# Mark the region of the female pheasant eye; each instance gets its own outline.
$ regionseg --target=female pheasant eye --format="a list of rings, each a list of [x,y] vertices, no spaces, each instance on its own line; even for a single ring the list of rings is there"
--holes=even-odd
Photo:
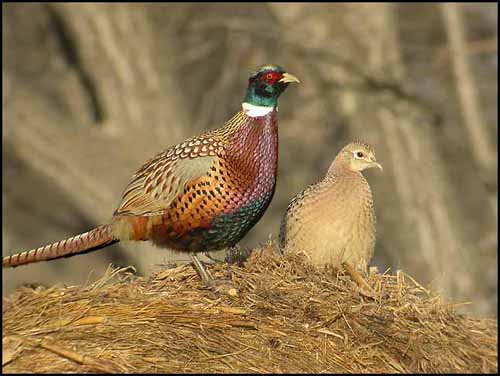
[[[359,151],[356,153],[356,155],[358,158],[362,158],[364,156],[363,152]]]

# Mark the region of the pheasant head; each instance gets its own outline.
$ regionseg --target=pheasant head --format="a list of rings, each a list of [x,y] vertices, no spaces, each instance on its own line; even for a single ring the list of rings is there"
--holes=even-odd
[[[358,141],[350,143],[342,149],[334,160],[329,170],[329,173],[335,173],[344,170],[360,172],[369,168],[376,168],[383,170],[382,166],[376,160],[374,149],[368,144]]]
[[[278,98],[292,82],[299,83],[298,78],[293,75],[286,72],[282,67],[275,65],[267,65],[262,67],[252,74],[249,79],[249,84],[244,101],[247,105],[271,108],[276,108]]]

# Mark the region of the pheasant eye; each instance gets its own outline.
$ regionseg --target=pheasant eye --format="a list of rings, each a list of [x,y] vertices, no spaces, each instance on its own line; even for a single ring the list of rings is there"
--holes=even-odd
[[[364,156],[363,152],[359,151],[356,153],[356,155],[358,158],[362,158]]]
[[[272,80],[273,76],[271,73],[269,73],[266,75],[266,79],[268,80]]]

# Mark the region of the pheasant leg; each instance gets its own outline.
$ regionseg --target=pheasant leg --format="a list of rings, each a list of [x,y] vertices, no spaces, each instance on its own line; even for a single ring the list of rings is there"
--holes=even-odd
[[[364,295],[372,298],[376,296],[375,292],[372,288],[366,281],[359,273],[356,269],[349,264],[344,262],[343,264],[342,264],[345,271],[349,274],[351,278],[360,288],[360,292]]]
[[[196,255],[192,254],[190,254],[191,262],[192,260],[195,269],[201,278],[203,283],[208,287],[213,287],[215,283],[214,284],[214,279],[209,272],[203,265]]]
[[[230,280],[215,280],[207,269],[203,265],[199,259],[194,255],[189,255],[192,261],[195,269],[200,276],[204,285],[217,293],[221,293],[233,296],[237,295],[237,292]]]

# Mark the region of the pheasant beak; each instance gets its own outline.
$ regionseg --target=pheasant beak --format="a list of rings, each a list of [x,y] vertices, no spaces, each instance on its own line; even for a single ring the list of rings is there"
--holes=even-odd
[[[371,167],[375,167],[379,169],[383,172],[383,168],[382,165],[377,162],[373,161],[375,162],[372,162]]]
[[[288,83],[294,82],[296,83],[300,83],[300,80],[295,76],[291,74],[287,73],[283,73],[282,78],[277,82]]]

